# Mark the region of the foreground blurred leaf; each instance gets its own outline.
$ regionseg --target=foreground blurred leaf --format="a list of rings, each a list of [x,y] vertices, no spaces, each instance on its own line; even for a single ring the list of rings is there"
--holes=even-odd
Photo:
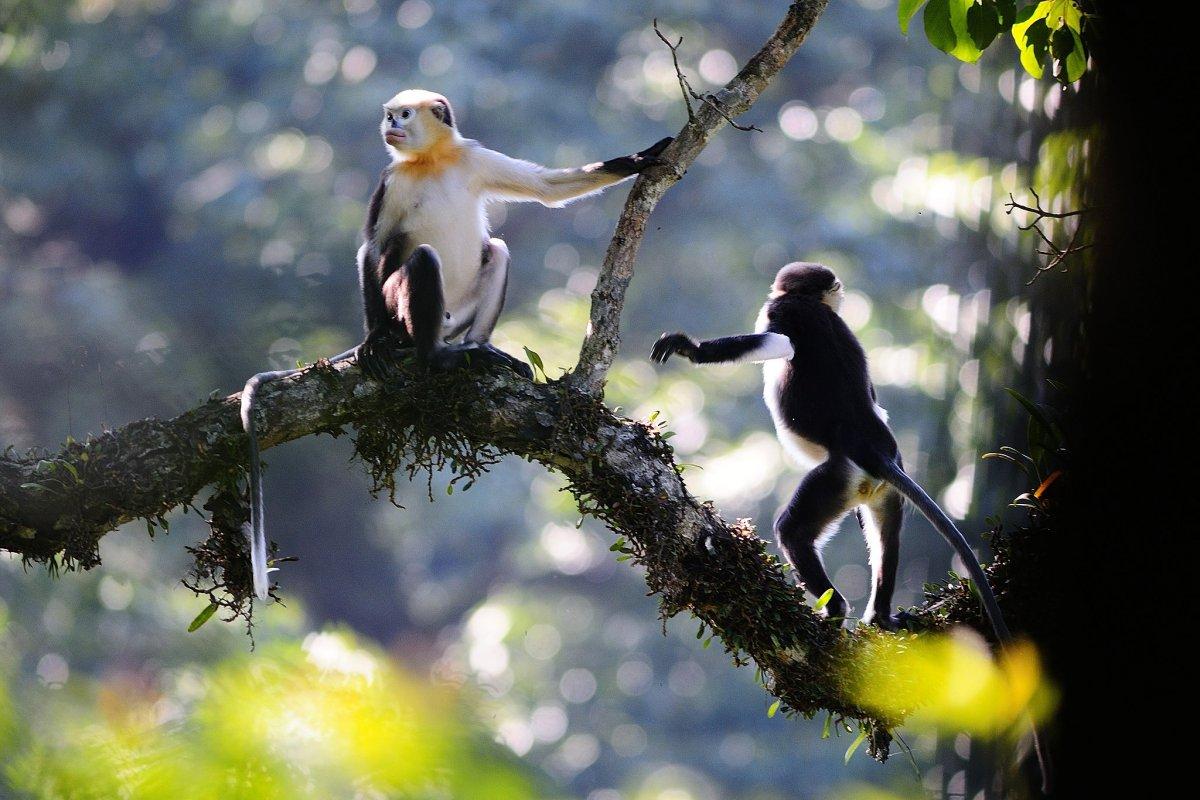
[[[907,716],[907,724],[917,728],[958,730],[989,738],[1023,733],[1026,714],[1041,720],[1054,706],[1054,690],[1044,681],[1037,650],[1029,642],[1017,642],[993,656],[984,640],[969,629],[957,629],[950,634],[905,635],[881,637],[870,644],[854,667],[852,694],[867,707],[887,716]]]
[[[458,800],[507,800],[541,795],[497,745],[465,722],[453,690],[419,682],[345,632],[310,634],[303,642],[278,642],[224,663],[197,677],[187,696],[176,697],[118,682],[96,686],[96,707],[82,716],[77,703],[61,716],[73,720],[69,726],[40,726],[22,738],[21,748],[7,758],[9,780],[16,789],[36,798],[171,800],[218,800],[280,798],[386,797],[399,798],[452,797]],[[50,719],[60,716],[58,709],[40,708]],[[161,722],[163,706],[177,710]]]

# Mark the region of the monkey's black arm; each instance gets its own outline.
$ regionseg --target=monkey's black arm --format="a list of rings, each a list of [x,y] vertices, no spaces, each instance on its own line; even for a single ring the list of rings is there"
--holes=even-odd
[[[698,341],[683,333],[663,334],[653,347],[651,358],[657,363],[665,363],[672,354],[680,354],[695,363],[724,363],[757,362],[781,358],[791,359],[795,351],[786,336],[772,332],[728,336],[702,341]]]

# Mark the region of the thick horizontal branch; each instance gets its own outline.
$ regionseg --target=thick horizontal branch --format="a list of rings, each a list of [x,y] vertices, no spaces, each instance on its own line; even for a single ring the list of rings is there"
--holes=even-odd
[[[713,136],[724,126],[749,109],[804,41],[827,4],[828,0],[799,0],[790,4],[783,21],[762,47],[726,86],[714,94],[706,95],[694,113],[688,105],[688,121],[662,155],[663,164],[646,170],[634,183],[605,256],[591,299],[590,320],[578,362],[570,378],[575,386],[590,394],[598,394],[619,348],[619,320],[648,217],[667,190],[681,178]],[[681,86],[687,85],[680,74]]]
[[[718,635],[741,662],[751,658],[764,670],[765,681],[790,709],[810,714],[823,707],[883,733],[883,727],[847,697],[835,675],[857,639],[816,616],[747,524],[728,524],[710,506],[690,496],[675,466],[670,449],[652,426],[616,417],[601,402],[562,383],[533,384],[508,374],[458,373],[447,376],[403,375],[386,387],[364,378],[351,362],[325,363],[260,390],[260,437],[264,448],[316,433],[331,432],[385,418],[392,424],[435,427],[461,424],[474,446],[487,446],[545,464],[565,475],[583,508],[603,519],[622,536],[621,548],[645,566],[648,585],[660,596],[667,615],[689,610]],[[247,444],[238,418],[239,395],[210,401],[171,420],[143,420],[40,458],[0,458],[0,547],[37,561],[62,553],[85,568],[98,564],[97,543],[106,532],[134,518],[155,518],[191,500],[208,484],[243,469]],[[435,395],[468,399],[447,405],[455,419],[436,419],[428,406],[415,411],[414,397]]]

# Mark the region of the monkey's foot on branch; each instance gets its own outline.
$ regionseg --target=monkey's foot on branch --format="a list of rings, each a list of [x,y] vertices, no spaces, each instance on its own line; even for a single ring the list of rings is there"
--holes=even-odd
[[[533,371],[527,363],[497,348],[489,343],[464,343],[442,347],[433,353],[430,359],[430,365],[438,370],[489,368],[495,366],[505,367],[528,380],[533,381]]]

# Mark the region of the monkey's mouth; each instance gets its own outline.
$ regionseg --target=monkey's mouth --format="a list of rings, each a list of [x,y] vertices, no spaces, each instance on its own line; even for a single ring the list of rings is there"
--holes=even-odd
[[[400,143],[405,141],[407,137],[403,131],[393,130],[389,130],[384,136],[386,142],[390,144]]]

